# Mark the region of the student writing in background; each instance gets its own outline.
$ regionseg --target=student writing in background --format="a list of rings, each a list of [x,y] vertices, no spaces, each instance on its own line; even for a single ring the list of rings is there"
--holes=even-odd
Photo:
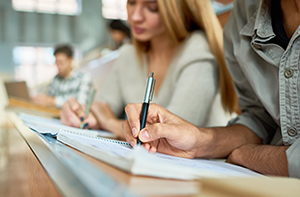
[[[218,20],[212,9],[209,0],[186,0],[180,1],[158,0],[149,1],[143,0],[127,0],[128,22],[132,31],[133,44],[127,44],[120,49],[120,55],[97,101],[93,103],[89,116],[84,118],[84,110],[75,99],[71,99],[63,105],[61,113],[61,122],[69,126],[80,127],[80,117],[83,117],[90,128],[98,128],[110,131],[123,138],[122,124],[124,120],[118,119],[127,104],[141,102],[144,96],[146,81],[149,72],[153,72],[156,79],[153,102],[161,105],[184,119],[189,121],[198,126],[225,125],[227,119],[224,111],[233,112],[236,98],[233,87],[231,78],[225,66],[222,47],[222,30]],[[219,93],[221,91],[221,100]]]
[[[215,128],[199,128],[173,114],[159,105],[149,105],[148,124],[139,134],[139,117],[141,109],[141,104],[133,104],[126,107],[128,122],[124,123],[125,137],[134,147],[138,134],[140,140],[145,143],[145,147],[152,152],[156,151],[178,156],[190,158],[198,157],[209,158],[227,158],[228,162],[243,166],[264,174],[296,177],[300,179],[300,95],[300,87],[298,71],[300,64],[299,60],[300,32],[300,1],[282,0],[237,0],[231,15],[224,29],[224,49],[228,68],[232,75],[239,99],[239,104],[242,114],[228,123],[231,126]]]
[[[131,36],[131,32],[129,28],[120,20],[112,20],[109,24],[109,32],[115,44],[115,45],[114,49],[118,49],[120,47],[124,44],[126,43],[130,43]]]
[[[78,102],[85,105],[87,102],[93,88],[92,81],[91,77],[87,74],[82,73],[77,71],[74,71],[72,66],[73,58],[73,49],[69,46],[59,46],[55,49],[54,54],[56,61],[56,65],[58,69],[58,73],[53,80],[49,87],[48,94],[41,94],[36,96],[32,98],[32,101],[36,103],[44,106],[55,107],[61,108],[62,104],[67,101],[70,97],[77,99]]]

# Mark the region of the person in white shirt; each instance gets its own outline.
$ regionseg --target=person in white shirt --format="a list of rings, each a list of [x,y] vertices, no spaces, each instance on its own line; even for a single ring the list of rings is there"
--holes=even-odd
[[[51,107],[55,107],[59,108],[71,97],[78,100],[78,102],[84,105],[86,104],[93,88],[92,80],[89,74],[73,70],[72,61],[73,63],[73,49],[69,46],[59,46],[54,50],[54,55],[56,59],[56,65],[58,70],[58,74],[54,78],[52,82],[49,87],[47,94],[40,94],[32,98],[32,101],[40,105]]]

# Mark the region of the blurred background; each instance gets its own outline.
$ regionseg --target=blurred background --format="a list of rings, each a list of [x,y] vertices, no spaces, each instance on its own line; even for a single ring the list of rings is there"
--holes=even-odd
[[[111,30],[109,26],[112,19],[120,19],[123,24],[127,25],[126,20],[127,19],[126,6],[127,0],[0,0],[0,117],[7,102],[7,98],[5,89],[3,85],[3,81],[26,81],[28,88],[33,92],[39,88],[50,82],[57,73],[53,54],[55,46],[59,44],[69,44],[74,47],[75,55],[74,67],[91,73],[96,89],[100,89],[108,74],[114,61],[118,56],[118,51],[116,50],[120,44],[116,44],[112,39]],[[216,4],[216,2],[212,1],[217,14],[224,12],[232,7],[232,4]],[[221,0],[225,3],[227,0]]]
[[[0,71],[1,75],[6,75],[6,77],[12,77],[16,80],[25,80],[30,88],[31,87],[53,77],[56,73],[55,60],[53,54],[55,44],[71,44],[75,49],[75,63],[79,64],[82,59],[90,52],[100,47],[109,47],[111,44],[111,39],[107,31],[107,19],[126,19],[126,0],[50,0],[1,0],[0,5]]]
[[[29,89],[33,89],[41,84],[46,83],[52,79],[57,73],[57,69],[55,65],[55,59],[53,55],[54,49],[57,44],[71,44],[75,49],[74,66],[79,68],[92,62],[93,66],[98,64],[92,61],[112,51],[114,47],[112,40],[108,32],[109,19],[119,19],[126,20],[126,0],[0,0],[0,80],[1,84],[0,89],[0,102],[2,107],[7,102],[6,93],[4,89],[3,82],[12,80],[21,81],[26,81]],[[116,54],[109,60],[113,60],[118,55]],[[109,69],[104,69],[107,73]]]

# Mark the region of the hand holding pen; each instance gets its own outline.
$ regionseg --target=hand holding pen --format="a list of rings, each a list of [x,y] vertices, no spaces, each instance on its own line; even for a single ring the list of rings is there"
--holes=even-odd
[[[97,122],[96,118],[89,113],[92,104],[95,96],[95,90],[94,90],[87,104],[86,109],[74,98],[69,98],[67,102],[64,103],[61,110],[60,115],[61,122],[65,125],[73,127],[82,128],[91,128],[96,127],[98,123]]]
[[[85,112],[85,117],[87,117],[90,111],[90,109],[95,97],[96,90],[93,90],[92,94],[87,104],[87,106]],[[81,121],[82,121],[80,125],[80,129],[83,129],[85,127],[86,123],[84,123],[84,118],[81,117]]]
[[[153,72],[151,72],[148,77],[147,82],[144,98],[140,119],[140,130],[141,130],[146,127],[147,116],[148,112],[149,104],[153,97],[154,91],[155,82],[155,78],[153,78]],[[140,145],[141,145],[141,142],[138,137],[137,140],[137,144]]]

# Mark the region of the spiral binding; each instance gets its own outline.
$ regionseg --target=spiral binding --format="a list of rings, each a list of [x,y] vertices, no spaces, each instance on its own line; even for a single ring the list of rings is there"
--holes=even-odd
[[[74,131],[63,129],[61,129],[61,131],[66,132],[73,134],[80,135],[82,136],[91,138],[101,140],[107,142],[114,143],[130,147],[133,147],[127,142],[117,140],[107,139],[109,138],[99,137],[93,136],[83,133],[81,133]]]

